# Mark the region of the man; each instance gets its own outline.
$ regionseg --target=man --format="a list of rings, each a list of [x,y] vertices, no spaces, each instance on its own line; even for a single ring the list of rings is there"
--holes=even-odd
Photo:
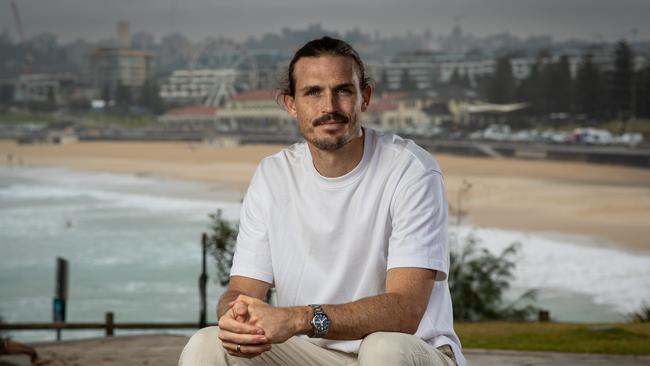
[[[297,51],[289,66],[286,85],[280,96],[285,108],[297,121],[307,143],[297,144],[263,160],[254,175],[242,206],[239,232],[230,283],[218,304],[219,327],[202,329],[189,340],[178,363],[183,366],[239,365],[465,365],[458,338],[453,330],[451,301],[448,287],[447,206],[440,169],[429,153],[407,140],[361,127],[361,113],[367,109],[373,89],[358,54],[346,42],[325,37],[310,42]],[[276,288],[277,308],[262,302],[271,286]]]

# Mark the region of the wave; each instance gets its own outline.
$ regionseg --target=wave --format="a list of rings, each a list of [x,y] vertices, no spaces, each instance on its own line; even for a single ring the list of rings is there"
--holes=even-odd
[[[203,219],[208,213],[220,208],[227,220],[237,220],[239,213],[239,202],[217,201],[209,198],[201,199],[183,197],[183,193],[209,196],[212,187],[198,183],[124,174],[79,172],[60,168],[14,168],[0,167],[0,178],[12,179],[11,183],[0,186],[0,202],[4,203],[0,211],[0,220],[21,214],[29,217],[34,211],[63,210],[70,212],[81,211],[97,208],[108,210],[121,209],[131,214],[139,212],[145,214],[168,213],[172,212],[180,215]]]
[[[458,230],[459,237],[463,238],[471,234],[481,240],[479,245],[498,255],[508,245],[517,242],[522,245],[516,259],[515,279],[512,286],[521,289],[535,288],[542,289],[556,289],[590,296],[596,304],[602,304],[612,306],[618,311],[626,313],[636,310],[645,302],[650,301],[650,255],[627,252],[617,248],[584,245],[596,240],[586,237],[567,237],[563,240],[556,235],[552,237],[543,234],[467,226],[461,226]]]

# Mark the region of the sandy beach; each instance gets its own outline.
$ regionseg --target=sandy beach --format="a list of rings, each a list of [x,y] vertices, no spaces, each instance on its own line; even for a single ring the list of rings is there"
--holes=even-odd
[[[462,200],[462,209],[467,211],[467,220],[481,226],[545,233],[554,236],[570,235],[574,241],[580,242],[580,237],[591,237],[588,243],[605,246],[619,246],[631,251],[650,252],[650,228],[648,216],[650,209],[650,170],[624,167],[568,162],[478,158],[443,155],[435,155],[443,169],[450,203],[453,208],[457,207],[459,189],[468,181],[472,187]],[[74,169],[166,177],[207,183],[226,189],[231,200],[238,200],[242,197],[257,164],[263,157],[279,151],[283,145],[250,145],[227,148],[219,148],[198,143],[156,142],[81,142],[64,145],[19,145],[12,141],[2,140],[0,144],[0,165],[59,166]]]

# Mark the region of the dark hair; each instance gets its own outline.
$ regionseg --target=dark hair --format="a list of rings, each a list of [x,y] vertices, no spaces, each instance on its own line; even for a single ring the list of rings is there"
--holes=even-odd
[[[307,43],[295,53],[284,76],[280,81],[279,93],[278,98],[285,95],[290,96],[295,96],[295,78],[293,74],[295,66],[298,60],[304,57],[319,57],[324,55],[350,57],[354,60],[358,68],[361,86],[362,89],[372,83],[372,79],[367,73],[359,55],[349,44],[341,40],[326,36],[321,38],[313,40]]]

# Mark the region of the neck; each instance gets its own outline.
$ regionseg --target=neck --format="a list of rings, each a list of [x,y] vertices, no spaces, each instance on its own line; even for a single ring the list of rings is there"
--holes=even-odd
[[[349,143],[337,150],[322,150],[308,143],[314,166],[321,175],[328,178],[333,178],[342,176],[353,170],[359,163],[363,157],[364,143],[364,132],[361,128],[358,136],[354,137]]]

